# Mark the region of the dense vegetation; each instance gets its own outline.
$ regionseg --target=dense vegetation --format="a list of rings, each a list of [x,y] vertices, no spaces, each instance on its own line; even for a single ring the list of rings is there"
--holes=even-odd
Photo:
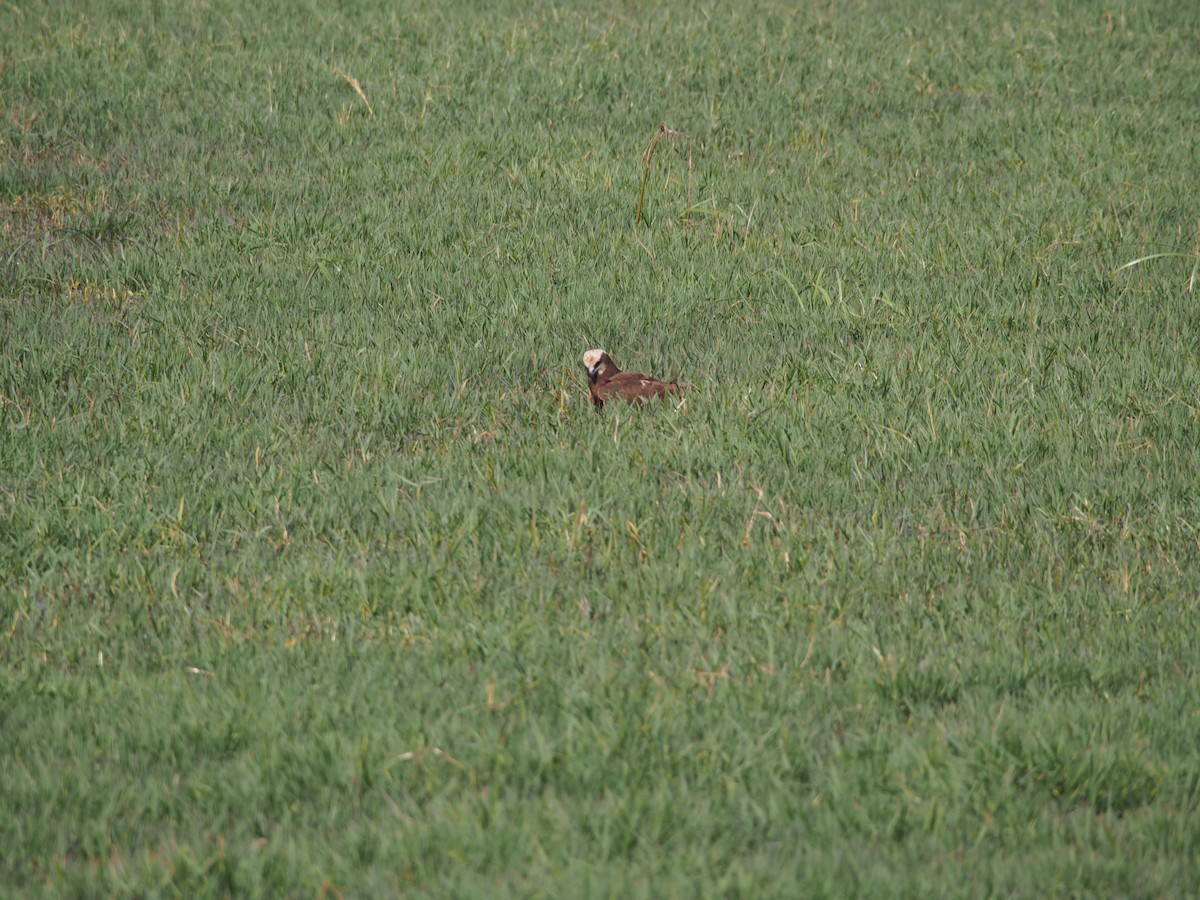
[[[490,4],[143,4],[20,2],[0,8],[0,668],[0,883],[15,894],[610,896],[1187,894],[1200,890],[1200,497],[1200,275],[1200,12],[1185,3],[947,3]],[[685,405],[591,410],[579,356],[596,345],[628,367],[692,383]]]

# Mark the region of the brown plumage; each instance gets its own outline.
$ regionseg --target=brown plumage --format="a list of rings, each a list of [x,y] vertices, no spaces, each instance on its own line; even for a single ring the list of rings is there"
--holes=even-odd
[[[653,398],[665,398],[670,395],[682,393],[683,387],[675,381],[665,382],[644,374],[620,370],[607,353],[600,349],[586,351],[583,357],[583,363],[588,372],[591,399],[597,409],[602,409],[606,400],[619,398],[631,403],[644,401]]]

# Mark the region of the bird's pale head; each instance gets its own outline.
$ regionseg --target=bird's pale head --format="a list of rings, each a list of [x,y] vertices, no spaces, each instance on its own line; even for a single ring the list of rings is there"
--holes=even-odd
[[[602,358],[606,355],[602,349],[592,349],[585,352],[583,356],[583,363],[590,375],[595,375],[601,363]]]

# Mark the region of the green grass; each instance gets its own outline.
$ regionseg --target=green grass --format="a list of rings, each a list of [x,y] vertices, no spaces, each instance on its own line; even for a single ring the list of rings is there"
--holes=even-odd
[[[0,8],[0,806],[0,884],[15,895],[562,896],[1188,895],[1200,892],[1200,293],[1193,290],[1200,236],[1200,16],[1185,3],[853,3],[606,6],[367,4],[128,4],[107,0],[81,12],[54,2]],[[579,357],[601,345],[623,365],[693,383],[685,408],[591,410]],[[658,142],[635,225],[646,150],[662,123],[685,135]]]

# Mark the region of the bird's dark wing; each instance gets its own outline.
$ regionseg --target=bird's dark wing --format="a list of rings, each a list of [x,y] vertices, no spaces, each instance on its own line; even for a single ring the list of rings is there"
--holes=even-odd
[[[662,397],[678,391],[678,386],[672,383],[667,383],[641,373],[631,372],[622,372],[596,385],[596,393],[603,399],[616,396],[630,402]]]

